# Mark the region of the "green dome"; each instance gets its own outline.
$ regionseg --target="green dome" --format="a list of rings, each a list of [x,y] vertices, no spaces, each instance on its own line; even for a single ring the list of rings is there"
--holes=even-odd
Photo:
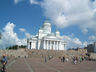
[[[48,26],[52,25],[51,24],[48,20],[45,20],[43,26],[43,27]]]
[[[59,30],[56,30],[56,32],[59,32]]]
[[[49,20],[45,20],[44,23],[50,23]]]

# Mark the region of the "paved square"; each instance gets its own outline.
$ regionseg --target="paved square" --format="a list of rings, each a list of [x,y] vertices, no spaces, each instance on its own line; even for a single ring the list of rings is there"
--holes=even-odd
[[[65,62],[65,63],[60,62],[60,60],[56,58],[52,58],[54,59],[48,61],[45,63],[43,59],[39,58],[18,58],[18,59],[11,61],[7,66],[7,71],[10,72],[96,72],[96,62],[92,61],[86,61],[79,63],[81,64],[73,65],[73,64],[69,62]]]

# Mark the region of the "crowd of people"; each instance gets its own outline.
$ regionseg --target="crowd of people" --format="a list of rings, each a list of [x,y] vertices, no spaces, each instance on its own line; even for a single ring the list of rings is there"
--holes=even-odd
[[[71,56],[71,58],[69,58],[65,56],[59,57],[60,60],[61,58],[61,62],[68,62],[69,61],[73,64],[77,64],[82,62],[83,61],[96,61],[96,60],[95,60],[91,58],[90,59],[90,54],[87,53],[87,54],[80,56]],[[86,56],[85,57],[85,55],[86,55]]]

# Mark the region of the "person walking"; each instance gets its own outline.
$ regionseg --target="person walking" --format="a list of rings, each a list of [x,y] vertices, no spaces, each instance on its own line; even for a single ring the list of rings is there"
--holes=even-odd
[[[6,72],[6,65],[8,61],[7,56],[8,55],[3,55],[1,61],[2,67],[1,72]]]
[[[65,61],[65,57],[63,55],[62,61],[63,59],[63,63]]]

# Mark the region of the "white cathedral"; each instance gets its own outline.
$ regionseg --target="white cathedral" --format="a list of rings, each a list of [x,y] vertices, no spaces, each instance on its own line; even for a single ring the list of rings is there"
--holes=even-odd
[[[51,32],[51,23],[50,23],[47,21],[46,20],[41,28],[40,28],[38,33],[36,34],[38,35],[36,35],[31,38],[27,39],[27,48],[30,49],[38,49],[51,50],[65,50],[66,46],[67,43],[66,43],[62,37],[61,35],[60,37],[60,33],[61,32],[57,31],[54,33]]]

